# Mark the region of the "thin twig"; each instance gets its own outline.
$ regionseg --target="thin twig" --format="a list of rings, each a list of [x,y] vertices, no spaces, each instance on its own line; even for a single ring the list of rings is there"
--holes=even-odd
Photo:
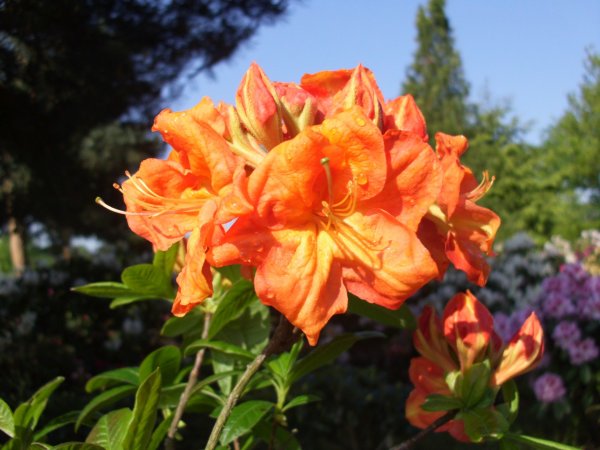
[[[174,450],[174,440],[178,427],[179,421],[180,421],[190,397],[193,387],[196,385],[205,354],[205,348],[201,348],[196,355],[194,365],[189,375],[187,383],[185,388],[181,395],[167,434],[167,437],[165,441],[165,450]],[[204,322],[201,336],[202,340],[207,338],[212,314],[206,311],[204,318]]]
[[[417,443],[427,435],[451,420],[455,417],[457,411],[451,411],[433,422],[426,428],[422,430],[418,433],[412,437],[405,441],[399,445],[391,448],[388,450],[409,450],[413,448]]]
[[[246,386],[253,376],[258,370],[266,358],[274,354],[287,350],[294,343],[298,336],[294,332],[294,327],[286,320],[284,316],[281,316],[279,323],[274,333],[265,349],[248,365],[229,395],[226,402],[217,419],[209,437],[205,450],[215,450],[221,433],[226,421]]]

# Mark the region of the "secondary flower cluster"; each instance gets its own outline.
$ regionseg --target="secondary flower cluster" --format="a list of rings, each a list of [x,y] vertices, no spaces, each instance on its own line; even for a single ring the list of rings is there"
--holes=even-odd
[[[212,294],[211,268],[235,264],[251,267],[256,291],[262,302],[279,310],[315,344],[320,332],[332,315],[346,311],[348,291],[369,302],[398,309],[406,298],[432,279],[442,277],[449,263],[464,271],[471,281],[483,286],[490,271],[484,257],[489,254],[500,220],[495,213],[476,204],[493,183],[485,173],[481,184],[459,160],[467,148],[466,137],[436,133],[436,151],[429,146],[425,120],[410,94],[385,102],[372,73],[364,67],[305,75],[299,84],[271,82],[258,65],[253,64],[245,75],[236,94],[235,105],[216,104],[206,97],[194,108],[182,112],[162,111],[157,117],[153,127],[173,149],[166,160],[148,159],[119,188],[123,193],[129,227],[162,251],[188,236],[185,264],[177,279],[179,287],[172,313],[181,316]]]
[[[502,423],[506,423],[508,419],[502,419],[494,404],[496,395],[503,384],[515,377],[533,369],[541,360],[544,348],[543,333],[540,323],[534,312],[530,315],[506,345],[496,333],[492,315],[469,291],[455,295],[446,306],[440,321],[432,307],[426,307],[420,317],[418,327],[414,334],[413,341],[421,356],[410,361],[409,376],[415,387],[409,396],[406,406],[406,415],[409,422],[419,428],[425,428],[440,418],[449,410],[458,410],[455,418],[435,431],[446,431],[460,441],[478,441],[486,436],[475,436],[471,430],[482,429],[476,422],[485,417],[487,430],[490,434],[502,432]],[[492,425],[498,426],[496,431]]]

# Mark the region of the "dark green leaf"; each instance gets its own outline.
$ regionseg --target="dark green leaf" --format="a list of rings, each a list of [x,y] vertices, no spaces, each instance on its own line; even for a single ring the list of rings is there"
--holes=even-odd
[[[49,397],[50,397],[56,388],[64,381],[64,377],[58,377],[46,384],[36,391],[33,395],[27,402],[22,404],[15,410],[14,417],[14,421],[15,427],[20,427],[33,430],[37,424],[39,419],[45,408]]]
[[[295,407],[296,407],[321,400],[318,396],[307,394],[303,394],[305,395],[300,395],[294,398],[285,405],[282,409],[284,412]]]
[[[166,386],[173,382],[179,370],[181,362],[181,354],[178,348],[174,346],[164,346],[154,351],[147,356],[140,365],[139,374],[139,379],[144,379],[158,367],[160,367],[163,384]]]
[[[166,276],[164,271],[150,264],[138,264],[140,265],[131,266],[124,269],[121,275],[122,282],[133,291],[132,294],[136,295],[140,294],[154,296],[161,298],[172,298],[173,294],[173,289],[170,277]]]
[[[422,409],[429,412],[448,411],[458,409],[462,406],[462,401],[454,397],[446,396],[439,394],[429,394],[422,405]]]
[[[360,340],[384,336],[380,333],[372,332],[360,332],[362,333],[344,334],[336,337],[331,341],[326,344],[319,346],[305,357],[297,362],[290,373],[289,380],[290,385],[307,374],[327,364],[332,362],[340,355],[351,347]]]
[[[114,404],[124,398],[131,396],[136,390],[136,386],[128,385],[122,385],[124,386],[119,386],[106,391],[93,398],[83,409],[80,413],[75,425],[75,432],[79,429],[80,425],[89,418],[97,411]]]
[[[81,286],[73,287],[72,290],[89,296],[104,298],[113,298],[133,295],[135,293],[123,283],[113,282],[96,282]]]
[[[101,417],[86,438],[86,442],[99,445],[108,450],[125,450],[124,441],[133,414],[130,409],[125,408],[116,411],[112,411]]]
[[[467,408],[472,407],[482,401],[488,389],[491,372],[489,360],[484,360],[486,361],[474,364],[465,371],[461,388],[461,392],[456,392],[457,396],[461,399]]]
[[[151,295],[134,295],[132,296],[120,297],[113,299],[109,305],[109,309],[115,309],[119,307],[125,306],[136,302],[150,300],[163,300],[163,298],[159,296]]]
[[[9,406],[4,400],[0,399],[0,430],[9,436],[14,438],[15,427],[12,410]]]
[[[243,279],[235,283],[219,301],[217,308],[212,318],[207,338],[211,339],[215,336],[230,322],[235,320],[240,317],[251,303],[256,300],[253,285],[250,281]]]
[[[405,305],[396,310],[388,309],[368,302],[360,299],[350,293],[348,304],[348,312],[366,317],[384,325],[395,328],[412,330],[416,329],[416,319],[410,309]]]
[[[157,414],[157,408],[159,399],[161,382],[161,371],[157,367],[141,384],[136,394],[135,404],[131,421],[128,428],[123,447],[128,450],[146,450],[151,438]]]
[[[193,355],[203,348],[207,348],[243,359],[252,360],[256,355],[236,345],[221,341],[200,339],[193,342],[185,349],[185,356]]]
[[[152,265],[162,271],[166,277],[170,278],[173,272],[174,265],[176,260],[179,248],[180,243],[176,243],[167,250],[163,252],[159,250],[155,252]]]
[[[170,426],[172,420],[172,416],[168,416],[162,420],[160,424],[156,427],[152,434],[151,440],[148,446],[148,450],[157,450],[164,440],[166,436]]]
[[[108,448],[89,443],[75,442],[69,442],[67,443],[59,444],[58,446],[52,447],[52,450],[109,450]]]
[[[279,445],[274,448],[289,450],[302,450],[301,446],[293,434],[285,428],[281,426],[276,426],[274,433],[274,439]],[[253,430],[253,434],[261,438],[265,443],[270,443],[273,435],[273,425],[271,421],[262,419]]]
[[[44,443],[38,442],[34,442],[26,449],[29,450],[52,450],[55,448],[52,446]],[[2,447],[2,450],[10,450],[5,447]]]
[[[168,319],[161,329],[161,335],[168,337],[176,337],[186,333],[191,330],[195,329],[199,331],[203,328],[204,316],[198,308],[194,308],[183,317],[172,317]]]
[[[74,424],[76,421],[80,413],[79,411],[74,411],[67,413],[53,419],[49,422],[39,431],[35,433],[34,438],[36,441],[40,440],[48,434],[55,430],[67,425]]]
[[[498,406],[498,410],[502,412],[508,421],[508,422],[512,424],[516,418],[518,414],[519,406],[519,395],[517,386],[514,380],[510,380],[502,385],[502,389],[503,403]]]
[[[506,435],[506,439],[523,444],[525,444],[530,447],[541,450],[580,450],[580,448],[539,438],[523,435],[509,433]]]
[[[221,445],[227,445],[238,437],[248,433],[273,406],[272,402],[257,400],[253,400],[238,405],[232,409],[231,413],[223,429],[220,439]]]
[[[105,388],[112,385],[124,383],[136,386],[139,384],[138,368],[121,368],[118,369],[107,371],[93,377],[87,382],[85,388],[88,393],[96,390]]]
[[[463,419],[466,435],[474,442],[481,442],[485,439],[501,439],[508,430],[509,426],[508,422],[501,413],[490,408],[478,410],[462,410],[456,418]]]

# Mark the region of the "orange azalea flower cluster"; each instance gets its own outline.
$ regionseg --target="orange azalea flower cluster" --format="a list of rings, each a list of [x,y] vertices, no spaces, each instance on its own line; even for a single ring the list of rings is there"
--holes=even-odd
[[[478,372],[476,376],[479,380],[470,379],[467,390],[469,395],[473,395],[473,384],[483,383],[482,388],[491,388],[492,396],[488,406],[483,406],[494,410],[493,399],[501,386],[509,380],[534,368],[540,361],[543,355],[544,343],[541,325],[535,313],[531,313],[520,329],[505,346],[494,330],[492,314],[470,293],[459,293],[447,304],[440,321],[432,307],[426,307],[419,319],[418,329],[414,332],[413,341],[416,348],[422,356],[412,359],[409,371],[409,378],[416,388],[410,393],[406,406],[406,415],[409,422],[419,428],[425,428],[444,415],[446,411],[428,411],[422,408],[430,394],[436,394],[458,399],[457,406],[469,401],[463,398],[457,383],[453,386],[452,380],[465,376],[477,363],[488,362],[490,370],[486,372]],[[458,440],[465,441],[471,440],[465,433],[465,423],[458,417],[435,430],[439,432],[447,431]],[[471,403],[481,402],[481,398],[476,398]],[[477,395],[482,398],[484,393],[483,389]]]
[[[450,263],[466,273],[474,283],[485,284],[489,269],[484,257],[489,254],[500,220],[495,213],[476,204],[493,183],[486,175],[479,184],[471,171],[459,162],[468,145],[465,137],[436,134],[436,152],[429,145],[424,119],[410,94],[385,102],[372,73],[364,67],[305,75],[299,84],[271,82],[258,65],[252,64],[238,88],[235,105],[217,104],[204,97],[196,107],[182,112],[162,111],[157,117],[153,127],[173,149],[166,160],[150,159],[143,161],[138,172],[118,187],[124,196],[130,228],[162,251],[188,235],[185,265],[177,280],[179,288],[172,312],[181,316],[212,294],[211,268],[237,264],[252,268],[256,292],[263,303],[273,306],[304,332],[312,346],[332,315],[346,312],[348,291],[367,301],[393,309],[430,280],[441,277]]]

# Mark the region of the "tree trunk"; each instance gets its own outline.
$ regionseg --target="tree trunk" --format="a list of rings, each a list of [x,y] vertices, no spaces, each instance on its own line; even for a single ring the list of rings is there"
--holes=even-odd
[[[23,235],[23,230],[15,217],[9,217],[8,222],[9,246],[11,260],[14,274],[18,276],[22,275],[26,266],[26,260]]]

